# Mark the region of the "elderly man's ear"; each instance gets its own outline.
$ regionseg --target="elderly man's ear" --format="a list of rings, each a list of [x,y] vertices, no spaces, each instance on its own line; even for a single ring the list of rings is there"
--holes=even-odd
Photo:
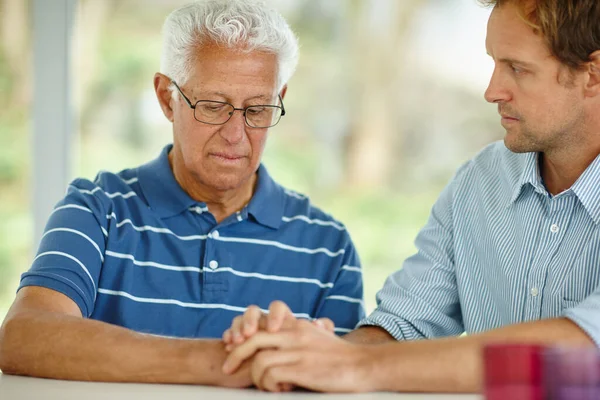
[[[154,76],[154,86],[156,95],[163,113],[170,122],[173,122],[173,97],[172,92],[169,88],[171,81],[168,77],[160,73],[156,73]]]

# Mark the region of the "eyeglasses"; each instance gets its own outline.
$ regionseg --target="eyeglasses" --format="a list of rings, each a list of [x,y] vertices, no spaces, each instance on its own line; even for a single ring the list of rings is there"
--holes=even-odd
[[[249,127],[256,128],[269,128],[276,125],[285,114],[285,109],[280,95],[278,96],[281,106],[269,105],[254,105],[241,108],[235,108],[232,104],[225,102],[206,100],[200,100],[193,104],[190,100],[182,91],[175,81],[171,81],[184,99],[188,106],[194,110],[194,118],[199,122],[212,125],[221,125],[227,123],[231,118],[236,110],[241,111],[245,118],[245,122]]]

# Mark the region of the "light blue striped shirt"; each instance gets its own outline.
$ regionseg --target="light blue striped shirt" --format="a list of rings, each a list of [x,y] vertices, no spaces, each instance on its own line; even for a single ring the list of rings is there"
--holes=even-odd
[[[592,337],[596,344],[600,345],[600,176],[600,157],[596,158],[571,188],[555,196],[550,196],[541,180],[536,153],[515,154],[509,151],[501,141],[489,146],[460,168],[433,207],[429,220],[416,239],[417,253],[405,261],[402,269],[390,276],[377,296],[378,308],[358,325],[378,325],[400,340],[440,337],[485,331],[510,324],[565,316],[573,321]]]
[[[362,276],[358,256],[348,233],[342,224],[312,205],[306,197],[285,189],[273,181],[262,165],[259,170],[255,193],[246,207],[217,224],[205,203],[193,200],[176,182],[169,165],[168,156],[171,146],[167,146],[156,160],[142,166],[115,174],[102,172],[93,182],[83,179],[75,180],[50,217],[36,257],[30,270],[22,276],[21,286],[43,286],[65,294],[79,306],[83,316],[151,334],[179,337],[220,337],[233,319],[254,303],[266,311],[273,300],[282,300],[288,304],[297,317],[310,319],[328,316],[334,321],[338,333],[348,332],[364,317]]]

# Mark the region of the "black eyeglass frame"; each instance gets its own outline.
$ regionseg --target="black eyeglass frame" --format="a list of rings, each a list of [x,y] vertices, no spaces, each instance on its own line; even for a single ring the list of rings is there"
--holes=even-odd
[[[227,102],[212,100],[199,100],[193,105],[191,101],[183,92],[179,86],[175,81],[171,80],[171,82],[182,96],[188,106],[193,110],[194,118],[198,122],[210,125],[224,125],[231,119],[235,111],[241,111],[244,117],[245,124],[249,127],[257,129],[265,129],[270,128],[278,124],[283,116],[285,116],[286,112],[281,95],[278,96],[281,106],[271,105],[254,105],[241,108],[237,108]],[[230,106],[232,110],[229,114],[229,118],[223,122],[219,123],[212,123],[200,120],[196,117],[195,113],[197,105],[203,102],[211,102]],[[278,108],[282,111],[276,123],[265,127],[260,127],[251,125],[247,117],[246,112],[249,108],[253,108],[256,107],[263,107]]]

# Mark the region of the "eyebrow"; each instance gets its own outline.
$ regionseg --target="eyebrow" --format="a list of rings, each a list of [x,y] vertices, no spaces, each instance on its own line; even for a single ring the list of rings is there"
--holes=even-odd
[[[502,58],[498,61],[505,63],[511,64],[515,64],[523,66],[527,68],[533,68],[534,66],[534,64],[524,61],[515,59],[507,58]]]
[[[222,92],[216,91],[208,91],[210,92],[206,92],[198,93],[202,96],[218,96],[227,99],[230,97],[228,95]],[[268,101],[272,100],[272,96],[262,95],[257,95],[243,100],[245,102],[257,99],[261,99],[267,101]]]
[[[500,59],[496,61],[507,64],[513,64],[520,65],[526,68],[534,68],[535,66],[534,64],[524,61],[511,58],[500,58]],[[488,56],[493,57],[488,53],[487,52]]]

